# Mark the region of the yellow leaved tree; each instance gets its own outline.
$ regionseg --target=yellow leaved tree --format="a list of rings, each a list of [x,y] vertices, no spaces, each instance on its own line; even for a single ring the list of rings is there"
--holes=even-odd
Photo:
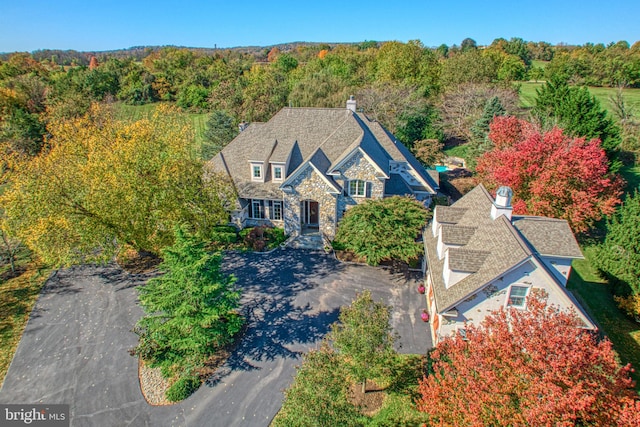
[[[51,136],[40,154],[14,166],[9,176],[8,187],[0,200],[17,236],[47,263],[55,265],[67,265],[79,262],[110,259],[126,244],[138,250],[158,253],[160,249],[172,243],[174,225],[185,224],[204,238],[212,227],[228,220],[226,202],[232,200],[232,188],[224,177],[213,175],[205,182],[192,131],[184,118],[169,106],[161,105],[148,117],[134,122],[117,121],[108,106],[94,104],[86,115],[80,118],[50,124],[49,129]]]

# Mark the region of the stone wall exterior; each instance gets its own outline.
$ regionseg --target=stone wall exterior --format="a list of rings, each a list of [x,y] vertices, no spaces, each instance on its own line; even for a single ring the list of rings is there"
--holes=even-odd
[[[336,181],[344,190],[338,198],[337,213],[339,221],[349,207],[363,203],[367,200],[374,199],[382,199],[384,194],[384,180],[378,179],[379,172],[360,152],[356,152],[339,170],[339,175],[333,177]],[[367,197],[353,197],[348,194],[348,182],[351,180],[359,180],[366,181],[368,188],[366,194]]]
[[[312,200],[318,202],[319,206],[319,231],[331,239],[334,238],[336,230],[337,195],[328,192],[334,190],[315,171],[311,166],[307,166],[305,170],[296,177],[291,183],[292,190],[285,192],[284,197],[284,203],[285,233],[289,235],[298,235],[301,233],[300,202],[307,200]]]

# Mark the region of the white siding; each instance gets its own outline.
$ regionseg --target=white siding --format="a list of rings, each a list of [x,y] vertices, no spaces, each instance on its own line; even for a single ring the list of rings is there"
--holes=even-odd
[[[459,313],[458,318],[442,317],[440,336],[445,336],[451,334],[457,330],[464,327],[464,322],[481,323],[484,318],[493,311],[506,307],[510,285],[517,284],[524,286],[529,286],[533,289],[544,289],[548,295],[548,303],[566,309],[574,306],[573,304],[559,287],[540,266],[529,260],[523,265],[495,281],[490,285],[476,294],[456,306]]]

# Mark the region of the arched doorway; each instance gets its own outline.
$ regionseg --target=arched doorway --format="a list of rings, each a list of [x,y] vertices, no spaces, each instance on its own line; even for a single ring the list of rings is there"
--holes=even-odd
[[[317,232],[319,229],[319,204],[317,201],[309,200],[305,200],[301,202],[300,208],[301,230],[303,235],[306,232]]]

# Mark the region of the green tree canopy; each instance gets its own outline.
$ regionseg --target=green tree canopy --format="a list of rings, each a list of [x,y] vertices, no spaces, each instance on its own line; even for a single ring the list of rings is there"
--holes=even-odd
[[[17,236],[46,262],[56,265],[65,265],[92,259],[109,260],[125,243],[137,249],[156,253],[173,241],[172,227],[177,223],[188,223],[199,235],[206,235],[212,227],[228,219],[225,204],[232,191],[225,179],[215,176],[205,183],[202,171],[202,162],[197,158],[192,131],[183,116],[166,106],[159,107],[149,118],[130,123],[115,120],[107,108],[95,105],[87,116],[50,125],[52,137],[47,148],[31,160],[22,162],[13,167],[8,187],[1,200]]]
[[[369,264],[376,265],[381,261],[395,259],[408,261],[419,256],[422,252],[422,246],[415,241],[430,216],[430,212],[419,202],[409,197],[395,196],[378,200],[370,200],[350,208],[340,222],[335,240],[340,245],[360,256],[365,257]]]
[[[225,111],[215,110],[209,117],[206,124],[206,129],[204,133],[204,143],[202,147],[202,152],[201,157],[206,160],[210,159],[229,143],[238,134],[238,130],[236,126],[235,119]]]
[[[328,427],[337,426],[362,426],[364,417],[358,412],[356,407],[348,401],[349,385],[345,380],[347,373],[345,367],[341,362],[339,355],[324,342],[318,350],[312,350],[304,355],[302,365],[299,367],[293,384],[285,393],[285,397],[282,408],[274,420],[272,426],[277,427],[310,426]]]
[[[356,296],[351,305],[341,308],[338,322],[332,324],[329,338],[333,345],[344,358],[348,370],[356,381],[362,382],[362,392],[366,392],[366,379],[384,373],[385,367],[388,367],[391,358],[395,353],[393,346],[394,339],[390,323],[392,311],[391,307],[380,302],[375,302],[372,297],[370,291],[366,290]]]
[[[534,113],[542,124],[548,127],[557,125],[566,131],[570,136],[583,137],[589,139],[596,138],[600,139],[609,159],[613,160],[620,142],[619,130],[611,118],[607,116],[607,112],[601,108],[599,101],[592,95],[586,87],[570,87],[566,80],[555,78],[536,90],[537,96],[534,109]]]
[[[598,255],[595,259],[596,265],[601,272],[618,285],[618,293],[626,294],[630,293],[635,295],[640,294],[640,197],[637,190],[634,194],[628,197],[618,211],[609,218],[607,224],[607,232],[605,240],[598,248]]]
[[[151,280],[144,286],[139,289],[140,302],[145,312],[145,316],[141,318],[136,327],[140,341],[134,352],[153,365],[162,367],[165,376],[169,376],[176,366],[185,369],[196,367],[202,364],[206,358],[225,345],[240,331],[244,320],[238,312],[240,293],[234,286],[235,279],[221,272],[221,255],[207,253],[204,242],[177,226],[175,230],[175,244],[162,250],[163,262],[159,268],[164,274]]]
[[[486,101],[482,115],[474,124],[471,128],[472,139],[471,140],[475,158],[490,150],[493,145],[491,141],[488,137],[491,122],[493,121],[496,116],[503,116],[507,113],[505,109],[497,96],[495,96],[490,98]]]

